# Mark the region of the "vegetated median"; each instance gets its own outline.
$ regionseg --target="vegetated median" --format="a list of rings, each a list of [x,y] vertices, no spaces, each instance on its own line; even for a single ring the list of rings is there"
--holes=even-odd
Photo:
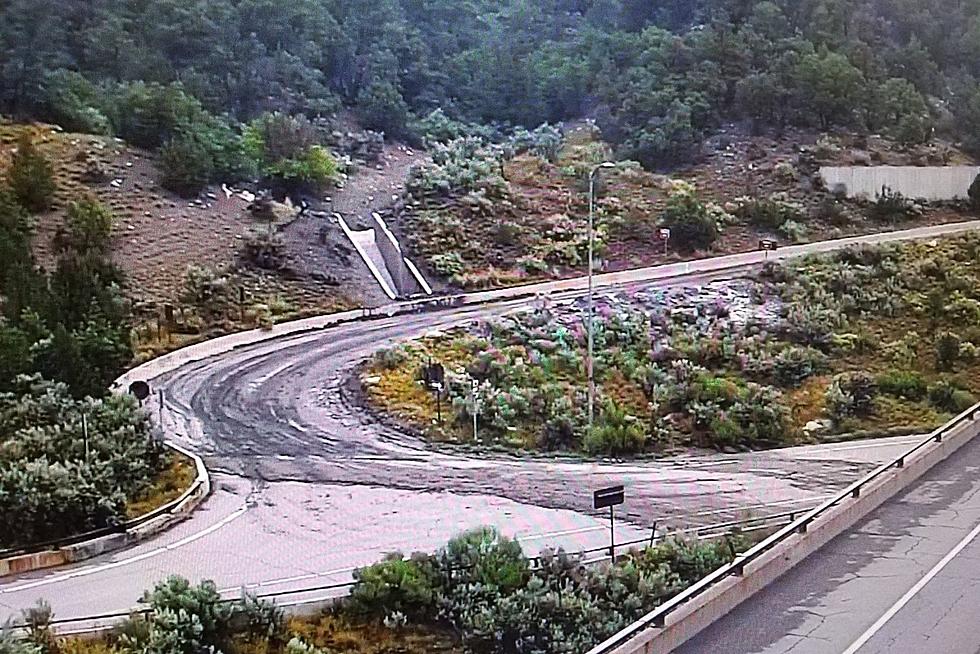
[[[130,618],[111,633],[96,640],[61,639],[51,633],[51,611],[43,605],[24,613],[24,622],[30,626],[28,640],[18,642],[0,633],[0,650],[8,654],[140,654],[147,651],[186,652],[214,651],[232,654],[510,654],[583,652],[733,559],[735,554],[752,545],[747,537],[734,533],[710,542],[673,539],[619,556],[615,564],[604,562],[586,566],[581,556],[549,551],[533,560],[524,555],[519,544],[487,527],[460,535],[435,554],[393,555],[356,573],[351,595],[316,617],[287,619],[277,606],[248,596],[238,601],[222,601],[212,581],[193,586],[174,576],[144,595],[150,612]]]
[[[757,449],[844,438],[852,434],[873,435],[927,431],[973,403],[980,386],[975,363],[980,345],[980,236],[971,234],[932,241],[856,248],[782,264],[769,264],[756,278],[719,281],[696,287],[618,291],[599,294],[595,332],[597,394],[595,430],[587,434],[584,301],[569,306],[545,307],[452,330],[378,352],[359,374],[369,405],[385,417],[418,429],[433,441],[526,450],[579,452],[594,455],[665,454],[688,448]],[[424,368],[432,362],[445,367],[444,390],[440,397],[423,383]],[[477,413],[477,441],[473,432],[473,411]]]

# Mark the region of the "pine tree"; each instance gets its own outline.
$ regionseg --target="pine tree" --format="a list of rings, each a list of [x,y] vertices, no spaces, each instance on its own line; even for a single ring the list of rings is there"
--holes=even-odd
[[[24,132],[18,140],[17,151],[13,157],[11,166],[8,172],[8,183],[20,204],[33,213],[43,212],[51,207],[56,187],[52,166],[37,148],[29,134]]]

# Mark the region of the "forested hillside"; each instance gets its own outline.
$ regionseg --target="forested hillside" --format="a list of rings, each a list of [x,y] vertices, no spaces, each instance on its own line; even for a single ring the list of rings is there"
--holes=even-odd
[[[52,121],[73,130],[112,131],[149,147],[168,141],[183,119],[212,123],[181,92],[198,99],[206,112],[245,121],[270,110],[319,116],[352,106],[364,125],[397,136],[412,131],[413,119],[441,107],[450,117],[485,123],[537,124],[584,116],[597,118],[605,138],[648,167],[668,166],[691,157],[702,137],[723,119],[745,117],[766,125],[841,126],[889,134],[901,141],[919,142],[937,128],[965,141],[967,149],[980,149],[980,0],[293,0],[3,0],[0,4],[0,111]],[[205,138],[227,138],[212,125]],[[153,85],[175,85],[165,94]]]

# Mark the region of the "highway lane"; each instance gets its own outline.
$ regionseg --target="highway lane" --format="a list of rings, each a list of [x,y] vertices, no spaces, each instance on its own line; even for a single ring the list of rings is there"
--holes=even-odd
[[[980,651],[980,625],[975,614],[980,599],[980,443],[976,439],[883,506],[675,652],[681,654],[915,654],[931,652],[938,654],[975,654]]]
[[[644,537],[655,520],[662,528],[715,523],[743,516],[778,513],[814,504],[894,452],[901,440],[734,455],[709,455],[678,460],[625,463],[539,457],[525,459],[430,447],[411,436],[381,425],[350,404],[342,389],[354,367],[380,347],[452,325],[505,313],[528,305],[528,298],[420,315],[404,315],[282,335],[237,335],[153,362],[138,371],[166,393],[162,415],[168,436],[201,453],[215,476],[215,493],[190,520],[146,544],[62,570],[38,573],[0,583],[0,621],[45,597],[61,617],[129,609],[141,590],[173,572],[197,579],[212,578],[231,593],[239,587],[286,591],[350,579],[351,568],[373,562],[388,551],[432,550],[464,528],[493,523],[522,540],[531,554],[546,546],[576,550],[602,546],[607,540],[605,517],[592,514],[591,489],[611,483],[626,483],[628,496],[617,530],[621,538]],[[696,273],[653,284],[699,284],[717,275]],[[636,271],[608,279],[638,285],[652,273]],[[945,229],[963,231],[964,225],[916,230],[915,236],[933,236]],[[556,290],[576,289],[580,279],[547,286]],[[817,243],[799,251],[828,249],[828,243]],[[876,235],[866,241],[892,240],[896,235]],[[682,265],[697,270],[700,262]],[[709,271],[718,261],[703,264]]]

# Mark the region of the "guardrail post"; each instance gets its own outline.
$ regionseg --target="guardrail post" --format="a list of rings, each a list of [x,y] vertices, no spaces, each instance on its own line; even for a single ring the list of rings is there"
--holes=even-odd
[[[852,498],[859,498],[860,496],[860,487],[853,489],[851,496],[852,494]]]
[[[807,532],[808,527],[808,523],[802,523],[797,529],[798,534],[803,534]]]
[[[943,435],[944,434],[941,433],[937,434],[933,442],[940,443],[943,441]]]
[[[899,468],[904,468],[905,461],[905,457],[901,457],[896,460],[896,467]]]

